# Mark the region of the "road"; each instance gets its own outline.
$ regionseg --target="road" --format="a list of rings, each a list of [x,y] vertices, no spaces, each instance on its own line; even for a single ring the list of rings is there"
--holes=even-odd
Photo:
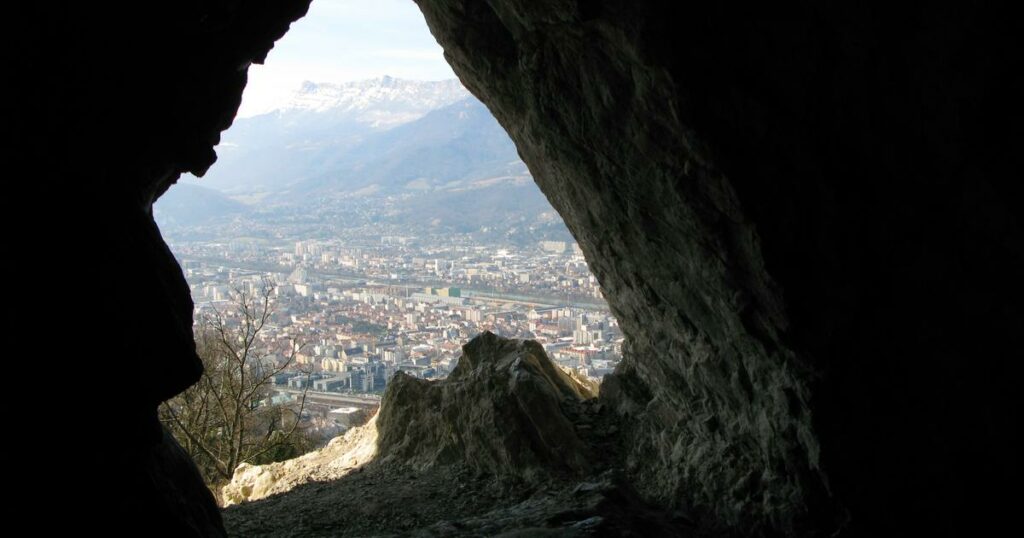
[[[306,397],[308,401],[334,404],[344,404],[361,407],[377,407],[380,403],[380,397],[370,397],[345,394],[320,392],[311,390],[306,392]],[[284,393],[297,395],[301,396],[304,390],[286,387],[275,386],[273,390],[279,393]]]
[[[604,303],[596,301],[592,302],[588,301],[568,299],[563,299],[552,297],[499,293],[467,289],[462,289],[462,296],[470,299],[503,302],[509,302],[531,306],[569,306],[599,310],[608,310],[608,306]]]

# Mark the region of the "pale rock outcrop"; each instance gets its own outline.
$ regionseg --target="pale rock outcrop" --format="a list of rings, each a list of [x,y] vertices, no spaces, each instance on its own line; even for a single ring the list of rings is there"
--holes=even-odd
[[[263,465],[252,465],[245,463],[238,466],[231,481],[223,487],[221,492],[224,506],[261,499],[272,495],[289,491],[298,485],[310,482],[334,480],[342,477],[370,461],[376,452],[377,442],[376,414],[365,425],[351,429],[341,436],[335,438],[325,447],[294,459]]]
[[[392,378],[379,411],[369,422],[331,441],[327,447],[291,460],[260,466],[242,464],[237,468],[231,482],[221,490],[225,505],[261,499],[309,482],[335,480],[370,462],[422,470],[438,465],[460,464],[481,473],[536,483],[554,476],[579,477],[592,470],[595,457],[590,446],[577,435],[571,416],[578,414],[577,405],[594,396],[594,386],[582,383],[553,363],[536,341],[505,339],[486,331],[463,346],[463,355],[449,378],[438,381],[424,381],[399,372]]]
[[[600,392],[601,380],[581,374],[577,370],[559,365],[559,369],[571,379],[573,383],[579,386],[583,394],[590,398],[597,397]]]

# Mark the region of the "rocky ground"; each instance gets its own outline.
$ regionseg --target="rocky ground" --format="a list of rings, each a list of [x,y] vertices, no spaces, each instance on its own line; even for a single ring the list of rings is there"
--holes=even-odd
[[[485,332],[465,346],[460,365],[447,380],[432,383],[397,374],[384,397],[379,415],[364,426],[333,441],[328,447],[294,460],[259,467],[241,466],[223,494],[233,504],[223,512],[228,533],[237,536],[507,536],[698,536],[698,530],[687,514],[657,508],[644,502],[625,482],[619,463],[625,450],[616,414],[594,397],[593,390],[554,366],[535,342],[506,340]]]
[[[641,502],[611,473],[574,483],[531,486],[525,484],[509,485],[494,477],[475,475],[465,467],[438,467],[422,473],[373,463],[337,481],[304,484],[288,493],[231,507],[224,512],[225,525],[231,536],[390,537],[569,536],[699,536],[696,528],[684,514],[660,511]]]

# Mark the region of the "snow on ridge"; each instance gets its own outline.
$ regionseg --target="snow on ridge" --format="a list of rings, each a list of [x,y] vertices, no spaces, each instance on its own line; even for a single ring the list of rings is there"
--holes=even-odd
[[[339,84],[305,81],[284,106],[278,109],[278,113],[293,111],[345,113],[352,115],[356,121],[384,128],[417,119],[430,111],[456,102],[470,95],[457,79],[438,81],[415,81],[384,76],[379,78]]]

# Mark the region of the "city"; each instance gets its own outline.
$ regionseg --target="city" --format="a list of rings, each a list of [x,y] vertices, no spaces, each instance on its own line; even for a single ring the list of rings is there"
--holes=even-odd
[[[341,233],[347,238],[294,240],[292,228],[276,226],[277,241],[247,239],[171,241],[192,292],[197,321],[212,313],[230,316],[240,292],[253,297],[266,287],[272,314],[258,336],[265,349],[282,349],[282,342],[296,342],[295,353],[286,369],[273,377],[275,403],[289,403],[305,395],[307,417],[326,437],[354,424],[347,415],[356,410],[373,406],[396,371],[426,379],[443,379],[457,364],[463,344],[480,332],[490,331],[501,336],[536,339],[561,367],[598,381],[615,367],[621,355],[622,334],[575,242],[551,241],[490,247],[479,244],[470,233],[421,237],[380,233],[399,231],[385,228],[374,235],[365,229]],[[286,357],[268,353],[270,361],[283,365]],[[191,229],[190,236],[205,235]]]
[[[621,361],[623,334],[569,229],[538,187],[511,140],[487,108],[453,78],[429,82],[386,76],[337,84],[305,81],[272,112],[238,119],[220,141],[217,164],[203,178],[183,177],[154,204],[153,216],[185,275],[193,301],[195,344],[206,370],[200,383],[161,406],[161,417],[198,462],[209,484],[224,484],[240,463],[263,464],[302,456],[362,427],[381,407],[386,391],[399,372],[420,380],[444,380],[458,367],[465,344],[486,331],[501,337],[535,341],[572,381],[593,387]]]

